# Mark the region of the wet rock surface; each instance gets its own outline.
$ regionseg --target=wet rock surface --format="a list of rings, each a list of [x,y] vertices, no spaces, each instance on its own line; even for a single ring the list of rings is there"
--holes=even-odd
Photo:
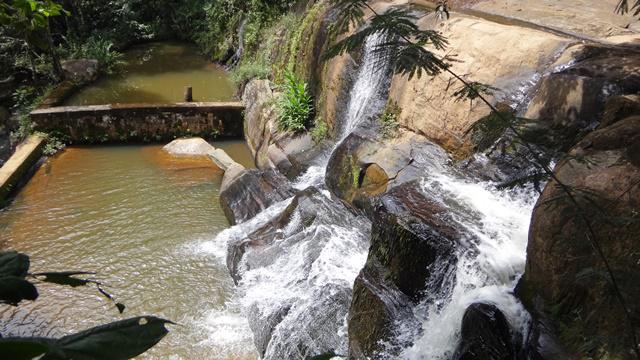
[[[577,206],[567,196],[565,191],[554,181],[549,182],[539,200],[532,217],[527,263],[520,296],[531,311],[542,317],[548,316],[551,328],[557,331],[563,345],[584,357],[605,351],[614,356],[625,357],[630,351],[630,330],[625,313],[621,307],[599,251],[607,260],[617,282],[620,293],[625,297],[630,316],[637,319],[640,315],[640,308],[634,300],[640,296],[640,251],[637,234],[640,234],[640,223],[637,219],[640,208],[640,116],[634,116],[622,120],[588,135],[571,150],[570,157],[556,165],[555,174],[566,186],[570,187]],[[582,348],[584,339],[594,339],[588,349]]]
[[[491,304],[479,303],[474,303],[467,308],[464,315],[461,327],[461,339],[455,354],[454,353],[453,360],[510,360],[521,359],[513,342],[514,337],[510,329],[510,327],[503,313],[495,306]]]
[[[405,182],[417,179],[435,168],[443,168],[450,160],[447,154],[438,146],[430,142],[424,137],[407,132],[402,132],[399,136],[392,139],[380,139],[374,134],[367,132],[359,131],[351,134],[343,141],[333,153],[327,166],[326,183],[330,191],[338,197],[348,202],[357,202],[362,199],[381,194],[392,188]]]
[[[577,45],[568,48],[552,67],[556,70],[542,78],[523,116],[523,120],[516,125],[522,138],[533,147],[542,159],[555,158],[565,153],[581,139],[598,126],[601,128],[637,111],[638,107],[637,94],[640,90],[640,52],[622,48],[593,45]],[[506,128],[500,130],[496,128],[491,131],[505,131],[502,136],[485,152],[485,156],[476,157],[465,161],[463,167],[483,179],[507,183],[526,179],[530,182],[539,171],[532,166],[535,160],[530,150]]]
[[[354,278],[357,271],[349,265],[356,258],[355,268],[361,267],[359,257],[366,252],[369,222],[352,212],[340,203],[331,200],[314,188],[309,188],[298,193],[291,202],[274,210],[273,215],[263,219],[264,213],[244,224],[245,228],[228,242],[227,265],[238,286],[250,297],[265,286],[271,290],[249,304],[249,321],[259,353],[265,358],[272,359],[306,358],[330,352],[345,353],[347,348],[345,338],[340,335],[351,299],[351,289],[353,278],[346,274],[351,271]],[[331,268],[333,256],[340,256],[348,270]]]
[[[245,222],[273,204],[293,196],[294,193],[290,183],[284,176],[273,170],[263,170],[250,169],[243,172],[230,182],[220,194],[220,202],[226,217],[231,224],[235,224]]]
[[[426,287],[447,290],[455,278],[455,271],[457,260],[456,249],[460,234],[446,219],[448,210],[420,190],[419,183],[415,181],[406,183],[394,188],[384,195],[369,202],[365,207],[367,214],[372,220],[371,246],[366,264],[354,284],[354,296],[349,315],[349,334],[350,356],[359,359],[373,357],[383,349],[381,342],[389,342],[385,351],[392,351],[402,345],[393,343],[392,331],[396,320],[402,321],[405,325],[416,324],[413,320],[407,322],[406,317],[412,317],[406,312],[423,297]]]

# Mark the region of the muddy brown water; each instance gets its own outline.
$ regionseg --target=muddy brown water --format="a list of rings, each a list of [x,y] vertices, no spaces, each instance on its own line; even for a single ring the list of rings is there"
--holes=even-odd
[[[0,331],[1,335],[44,336],[57,337],[104,323],[139,315],[157,315],[181,324],[170,327],[171,333],[142,358],[168,359],[255,359],[250,330],[245,325],[246,320],[230,305],[233,292],[233,285],[223,261],[202,249],[203,244],[210,243],[218,233],[229,226],[219,205],[219,190],[223,173],[206,158],[176,158],[165,153],[159,145],[138,146],[73,147],[48,160],[38,171],[9,207],[0,211],[0,243],[3,249],[14,249],[31,255],[33,272],[76,270],[97,271],[97,277],[127,308],[123,316],[93,288],[71,288],[43,285],[39,286],[41,297],[34,302],[26,302],[17,308],[0,305]],[[213,144],[225,149],[233,158],[250,167],[253,159],[243,141],[226,141]]]
[[[184,101],[184,88],[192,85],[194,101],[230,101],[234,100],[235,89],[226,72],[219,66],[212,63],[200,55],[195,47],[181,43],[164,42],[146,44],[134,47],[124,53],[125,65],[121,67],[120,72],[110,76],[103,77],[96,82],[82,89],[64,103],[68,106],[94,105],[118,103],[170,103]]]

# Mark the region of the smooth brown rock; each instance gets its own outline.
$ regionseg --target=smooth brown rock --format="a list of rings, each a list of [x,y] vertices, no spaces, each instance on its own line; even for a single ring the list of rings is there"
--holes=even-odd
[[[294,195],[294,192],[289,181],[284,176],[273,170],[263,170],[251,169],[244,171],[236,176],[232,181],[228,181],[225,185],[225,189],[220,194],[220,202],[226,217],[232,225],[244,222],[252,218],[263,210],[277,202],[281,201]]]
[[[554,170],[557,178],[573,190],[572,194],[579,206],[574,205],[556,181],[550,181],[538,201],[532,217],[526,269],[520,293],[529,310],[542,317],[548,316],[552,328],[558,331],[562,344],[581,357],[596,353],[607,352],[611,358],[626,359],[631,352],[630,341],[630,329],[624,312],[613,288],[600,251],[607,260],[630,312],[631,318],[640,318],[640,304],[636,301],[640,296],[640,223],[638,219],[640,208],[640,116],[634,116],[617,122],[610,126],[593,132],[577,144],[569,153],[570,157],[559,163]],[[585,339],[592,339],[589,348],[593,352],[585,352],[583,346]]]
[[[167,152],[172,155],[179,156],[207,156],[209,152],[211,152],[216,149],[205,140],[201,138],[195,138],[185,138],[177,139],[168,144],[163,147],[163,150]]]

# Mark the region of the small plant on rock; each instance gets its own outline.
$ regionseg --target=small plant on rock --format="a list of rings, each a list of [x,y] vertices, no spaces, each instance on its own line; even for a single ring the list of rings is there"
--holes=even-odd
[[[327,123],[321,118],[316,118],[315,123],[315,125],[309,132],[312,138],[315,143],[318,143],[327,138],[329,134],[329,129]]]
[[[281,130],[286,131],[299,132],[305,130],[308,121],[313,112],[312,98],[308,90],[307,84],[291,72],[285,72],[285,81],[282,87],[283,92],[276,105],[278,113],[278,125]]]
[[[389,102],[386,106],[383,114],[380,119],[380,133],[383,138],[388,138],[395,134],[399,128],[398,117],[402,109],[394,102]]]

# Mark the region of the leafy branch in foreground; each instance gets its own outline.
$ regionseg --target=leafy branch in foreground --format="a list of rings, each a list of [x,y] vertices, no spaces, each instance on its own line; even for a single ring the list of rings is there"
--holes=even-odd
[[[629,4],[629,0],[620,0],[617,6],[616,7],[616,12],[620,14],[625,14],[629,12],[630,11],[634,11],[633,15],[636,16],[640,15],[640,0],[635,0],[634,4],[630,6]]]
[[[630,335],[634,353],[640,360],[640,349],[634,320],[609,262],[596,236],[593,223],[579,202],[574,189],[560,180],[552,170],[547,156],[541,153],[487,98],[495,89],[489,85],[467,80],[450,68],[453,58],[446,56],[440,58],[425,47],[430,46],[436,50],[445,50],[448,41],[440,34],[433,30],[422,30],[414,23],[416,18],[407,11],[392,9],[381,15],[368,4],[366,0],[332,0],[345,19],[336,30],[342,35],[352,27],[363,27],[365,10],[372,12],[369,25],[342,39],[327,50],[326,59],[357,49],[369,35],[380,33],[390,38],[388,42],[380,45],[380,51],[389,51],[395,73],[412,77],[416,75],[420,78],[423,71],[431,77],[446,72],[462,84],[462,88],[453,94],[458,99],[479,100],[491,109],[491,110],[530,154],[532,164],[542,172],[547,179],[552,179],[565,195],[576,211],[577,219],[584,224],[586,238],[605,267],[616,298],[624,312]],[[621,0],[616,10],[621,13],[629,12],[629,0]],[[635,15],[640,14],[640,0],[636,0],[632,8],[636,10]]]
[[[0,337],[0,354],[11,359],[24,360],[36,358],[52,360],[65,359],[128,359],[140,355],[156,344],[168,333],[165,324],[174,324],[170,321],[152,316],[142,316],[114,322],[96,327],[58,339],[35,337]],[[0,253],[0,303],[16,306],[24,300],[36,300],[39,295],[35,286],[29,279],[65,286],[76,287],[95,284],[99,292],[114,303],[120,313],[124,312],[125,306],[115,302],[113,296],[104,290],[101,283],[95,280],[75,277],[82,275],[92,275],[96,273],[80,271],[29,273],[30,261],[29,256],[13,251]]]

